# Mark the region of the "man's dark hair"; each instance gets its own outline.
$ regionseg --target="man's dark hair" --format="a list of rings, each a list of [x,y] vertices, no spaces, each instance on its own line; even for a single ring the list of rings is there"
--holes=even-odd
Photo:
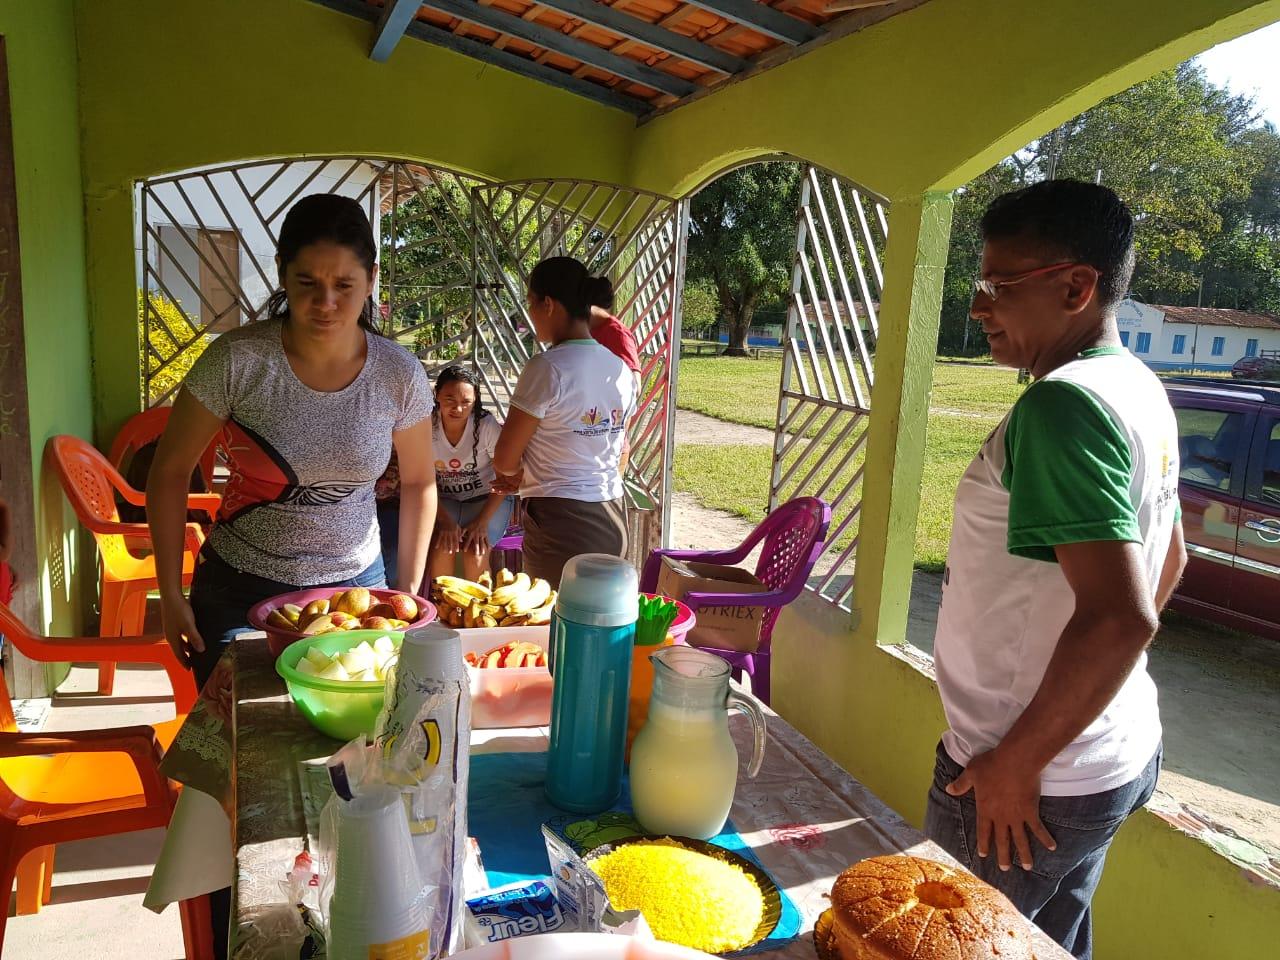
[[[1110,311],[1127,293],[1134,267],[1134,222],[1131,212],[1115,192],[1105,187],[1073,180],[1062,179],[1045,181],[998,197],[990,204],[981,221],[981,232],[985,240],[1022,240],[1048,257],[1088,264],[1099,271],[1097,300],[1104,311]]]

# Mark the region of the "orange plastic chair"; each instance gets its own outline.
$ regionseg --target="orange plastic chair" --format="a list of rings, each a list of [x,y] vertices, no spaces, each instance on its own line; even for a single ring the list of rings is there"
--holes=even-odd
[[[63,489],[80,522],[95,534],[102,565],[100,598],[101,614],[99,634],[104,637],[141,634],[144,626],[147,594],[158,587],[153,556],[137,557],[127,549],[126,535],[150,542],[147,524],[120,522],[112,491],[117,491],[130,503],[145,507],[145,495],[127,484],[117,471],[93,446],[74,436],[60,435],[49,438],[46,449]],[[190,586],[196,558],[204,539],[199,524],[186,523],[181,584]],[[190,494],[187,499],[188,509],[201,510],[213,517],[221,500],[216,494]],[[113,689],[114,664],[106,660],[99,665],[99,694],[109,695]]]
[[[175,710],[180,720],[192,710],[198,695],[193,674],[180,664],[164,637],[159,635],[102,638],[98,637],[45,637],[35,634],[4,604],[0,602],[0,631],[14,647],[30,659],[39,662],[63,663],[70,662],[98,662],[100,671],[103,663],[110,664],[113,672],[116,663],[158,663],[167,674],[174,693]],[[5,722],[4,703],[0,703],[0,730]]]
[[[166,428],[172,409],[169,405],[150,408],[132,416],[122,427],[113,441],[108,458],[113,467],[123,475],[127,461],[149,444],[158,441]],[[202,455],[198,464],[202,480],[207,489],[212,489],[218,441],[214,440]]]
[[[51,898],[55,844],[167,826],[176,800],[176,788],[158,771],[163,749],[176,734],[180,720],[160,725],[69,732],[53,735],[17,732],[10,697],[0,672],[0,888],[6,900],[17,882],[17,914],[36,914]],[[179,904],[188,960],[209,960],[212,956],[212,930],[207,896]],[[0,911],[0,949],[2,953],[8,910]]]

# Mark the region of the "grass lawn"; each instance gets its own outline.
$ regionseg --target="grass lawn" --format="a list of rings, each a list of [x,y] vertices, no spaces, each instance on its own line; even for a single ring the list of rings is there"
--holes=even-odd
[[[960,477],[986,436],[1021,393],[1013,371],[992,366],[939,362],[935,368],[915,550],[916,566],[939,570],[944,563],[950,534],[954,493]],[[714,358],[686,358],[681,361],[678,405],[724,420],[772,429],[775,420],[781,361]],[[695,495],[704,505],[724,510],[754,521],[762,519],[767,501],[772,451],[769,445],[677,445],[675,463],[675,488]],[[851,443],[846,442],[831,450],[822,450],[820,474],[841,461]],[[861,452],[841,470],[841,478],[851,476],[861,463]],[[797,471],[796,481],[809,471],[808,463]],[[840,539],[847,542],[857,528],[851,527]]]

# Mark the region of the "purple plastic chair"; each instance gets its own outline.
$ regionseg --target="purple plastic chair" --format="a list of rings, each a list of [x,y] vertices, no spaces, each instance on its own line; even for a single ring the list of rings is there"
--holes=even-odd
[[[730,662],[735,679],[740,681],[744,672],[751,677],[752,693],[764,703],[769,704],[772,630],[781,610],[801,593],[815,564],[822,553],[831,517],[830,507],[819,498],[805,497],[792,500],[775,509],[736,549],[718,551],[676,550],[653,550],[646,562],[641,580],[641,592],[655,592],[663,557],[733,566],[743,561],[762,540],[764,545],[754,575],[771,590],[761,593],[727,594],[693,592],[685,595],[681,600],[696,613],[699,608],[721,606],[765,606],[759,649],[753,653],[703,647]]]
[[[517,573],[522,567],[522,556],[523,534],[522,524],[523,516],[522,503],[518,500],[507,529],[502,538],[491,546],[490,563],[491,571],[495,574],[504,567]]]

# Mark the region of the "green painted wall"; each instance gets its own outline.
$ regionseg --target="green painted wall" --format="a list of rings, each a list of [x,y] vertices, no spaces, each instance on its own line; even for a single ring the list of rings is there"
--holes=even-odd
[[[547,176],[623,181],[635,119],[630,115],[419,41],[403,39],[386,65],[374,63],[367,56],[374,25],[301,0],[176,0],[139,4],[132,0],[75,0],[76,13],[94,354],[99,370],[96,399],[98,439],[107,440],[122,421],[140,407],[133,250],[132,186],[139,178],[211,164],[280,156],[352,153],[420,159],[500,180]]]
[[[1280,19],[1280,0],[1199,0],[1177,4],[1161,0],[1082,0],[1053,4],[999,0],[933,0],[923,5],[644,124],[637,139],[631,182],[657,192],[682,195],[732,164],[771,153],[789,154],[820,164],[894,200],[957,186],[1041,133],[1110,95],[1214,44]]]
[[[41,465],[45,439],[60,432],[88,437],[92,429],[92,368],[87,321],[83,198],[81,183],[75,33],[71,0],[48,0],[42,3],[0,4],[0,33],[6,38],[13,123],[33,470],[36,475],[38,576],[45,623],[31,625],[73,633],[80,625],[85,604],[81,590],[93,590],[91,538],[87,543],[57,484]]]

